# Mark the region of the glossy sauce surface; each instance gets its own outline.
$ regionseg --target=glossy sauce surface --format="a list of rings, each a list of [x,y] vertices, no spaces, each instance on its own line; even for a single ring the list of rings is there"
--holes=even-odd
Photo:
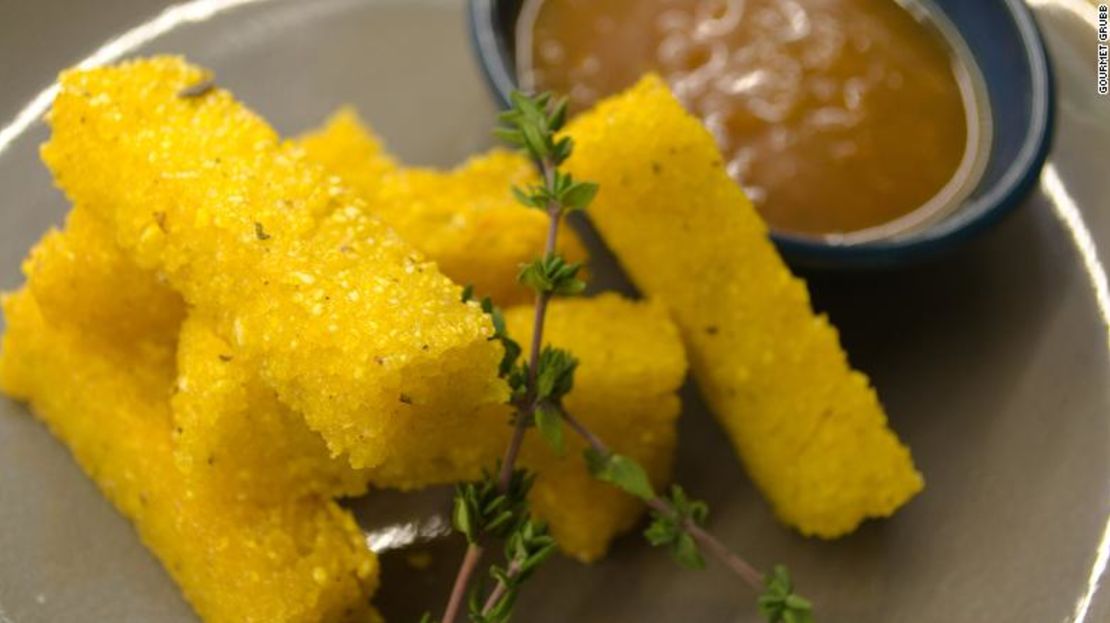
[[[932,22],[892,0],[532,0],[524,5],[519,23],[517,58],[523,86],[567,93],[578,110],[634,83],[645,71],[659,71],[688,110],[699,116],[717,139],[731,175],[740,182],[775,231],[804,235],[885,235],[905,231],[942,214],[964,196],[975,176],[984,141],[971,71]]]

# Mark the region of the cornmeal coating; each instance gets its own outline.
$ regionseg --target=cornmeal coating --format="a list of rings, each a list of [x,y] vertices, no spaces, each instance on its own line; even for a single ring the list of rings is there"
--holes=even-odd
[[[492,466],[506,443],[507,415],[489,405],[478,409],[476,414],[461,414],[448,418],[440,416],[436,436],[451,441],[410,449],[375,468],[352,468],[345,457],[332,456],[322,438],[307,427],[302,416],[277,399],[272,389],[261,380],[257,367],[213,332],[209,320],[191,313],[182,327],[178,349],[178,377],[172,404],[176,431],[175,452],[180,468],[191,477],[235,480],[254,499],[269,501],[299,495],[314,494],[328,497],[361,495],[372,481],[377,488],[413,489],[432,484],[450,483],[478,475],[482,466]]]
[[[33,411],[72,452],[78,462],[114,505],[133,522],[144,542],[160,560],[201,617],[209,623],[363,621],[377,620],[368,603],[377,581],[378,566],[351,516],[333,502],[316,496],[290,497],[276,504],[258,504],[232,480],[200,480],[187,479],[174,462],[169,398],[174,382],[174,344],[177,331],[154,319],[163,311],[156,306],[136,305],[134,287],[158,299],[153,282],[143,282],[144,272],[112,256],[111,246],[89,229],[78,207],[64,233],[50,232],[26,264],[30,286],[3,299],[6,330],[0,348],[0,391],[30,403]],[[64,278],[56,269],[77,258],[88,258],[80,278]]]
[[[501,306],[531,302],[534,293],[516,280],[521,266],[542,255],[549,221],[542,211],[522,206],[510,192],[514,185],[527,186],[537,182],[534,166],[520,153],[497,149],[471,159],[450,172],[423,168],[401,168],[383,151],[380,141],[351,108],[342,109],[332,116],[322,128],[299,139],[308,157],[322,164],[365,198],[371,212],[393,227],[399,235],[436,262],[442,272],[459,284],[472,284],[479,296],[488,296]],[[568,261],[585,261],[587,253],[575,233],[564,227],[557,247]]]
[[[157,270],[194,310],[210,318],[216,334],[257,365],[262,378],[286,405],[303,415],[309,427],[323,435],[332,453],[345,453],[354,467],[388,466],[393,460],[408,461],[428,448],[453,445],[454,441],[438,433],[442,420],[503,399],[506,389],[496,376],[499,346],[487,339],[493,327],[477,306],[460,302],[460,289],[378,219],[368,215],[367,206],[319,166],[306,161],[300,148],[280,143],[272,128],[222,90],[213,88],[199,95],[181,95],[182,89],[206,81],[208,74],[171,56],[64,74],[50,118],[53,133],[42,154],[60,186],[75,203],[85,205],[107,224],[124,253],[141,267]]]
[[[568,130],[577,145],[568,167],[576,177],[600,183],[600,193],[588,212],[598,230],[641,291],[665,304],[681,329],[696,379],[755,481],[782,520],[807,535],[834,537],[850,532],[866,517],[888,516],[923,488],[908,451],[888,427],[886,416],[866,376],[852,369],[827,318],[813,313],[806,286],[787,269],[768,238],[767,228],[737,185],[728,177],[712,138],[696,119],[685,112],[658,77],[650,76],[624,94],[611,99],[571,123]]]
[[[273,502],[314,494],[325,497],[360,495],[366,491],[369,473],[351,468],[345,457],[332,457],[321,437],[307,427],[302,417],[284,405],[258,375],[256,367],[215,334],[208,319],[191,313],[181,328],[177,354],[177,379],[171,403],[175,428],[174,451],[180,468],[188,477],[229,481],[235,485],[227,489],[249,492],[252,499]]]

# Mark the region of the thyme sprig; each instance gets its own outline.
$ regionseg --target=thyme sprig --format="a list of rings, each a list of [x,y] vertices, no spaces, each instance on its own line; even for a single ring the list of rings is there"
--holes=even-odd
[[[517,279],[535,292],[534,321],[528,360],[521,363],[522,347],[508,335],[503,314],[487,297],[479,305],[490,317],[495,332],[490,339],[500,341],[505,351],[498,370],[511,389],[509,403],[514,406],[513,432],[495,476],[489,472],[478,482],[461,484],[456,489],[453,522],[469,543],[441,622],[454,623],[467,593],[468,618],[473,623],[507,623],[522,585],[553,552],[556,545],[545,525],[532,519],[526,498],[534,478],[516,465],[527,430],[533,426],[556,453],[565,451],[564,425],[586,442],[583,458],[591,475],[645,501],[650,510],[651,522],[643,534],[650,545],[666,548],[680,565],[698,570],[706,565],[702,553],[708,552],[758,593],[757,608],[769,623],[812,623],[812,604],[796,593],[787,568],[779,565],[766,577],[705,529],[710,510],[704,502],[691,498],[677,484],[662,496],[655,491],[646,470],[632,458],[616,452],[563,407],[563,398],[572,390],[578,361],[568,350],[542,346],[547,305],[554,296],[574,296],[585,290],[578,263],[569,263],[556,252],[560,224],[566,213],[587,209],[599,191],[595,183],[577,180],[560,168],[573,151],[572,138],[559,135],[567,116],[566,99],[555,100],[549,93],[531,97],[513,92],[510,109],[500,114],[496,136],[530,155],[541,175],[540,183],[512,190],[520,204],[545,211],[549,219],[544,255],[523,267]],[[488,576],[496,583],[485,599],[482,581],[472,590],[467,589],[490,540],[503,540],[506,566],[491,565]],[[468,286],[463,293],[463,301],[471,300],[474,290]],[[428,614],[421,623],[435,623]]]
[[[506,555],[509,563],[506,569],[491,568],[491,575],[498,583],[484,603],[474,591],[469,602],[470,620],[485,623],[508,621],[519,585],[554,550],[544,527],[527,517],[526,491],[513,490],[515,467],[528,427],[539,421],[546,438],[553,439],[551,409],[573,385],[573,373],[577,362],[564,351],[541,348],[547,304],[552,296],[581,293],[585,285],[577,277],[581,266],[567,262],[556,253],[559,225],[565,211],[585,208],[598,189],[594,184],[577,182],[556,169],[573,151],[570,138],[554,138],[567,119],[565,100],[550,108],[551,96],[530,98],[514,93],[512,109],[499,115],[501,125],[496,132],[499,138],[530,153],[542,174],[542,183],[527,189],[513,188],[514,193],[523,204],[544,210],[549,218],[543,257],[522,268],[518,279],[535,290],[535,320],[528,362],[518,363],[522,348],[507,334],[503,315],[488,298],[481,300],[481,307],[490,317],[495,331],[491,339],[500,341],[505,351],[498,370],[511,388],[510,404],[515,406],[512,435],[500,464],[498,479],[456,490],[454,518],[481,518],[482,499],[474,498],[478,493],[494,490],[503,496],[517,496],[507,506],[517,510],[513,523],[517,530],[509,535]],[[472,575],[485,551],[478,532],[465,533],[469,543],[442,618],[443,623],[455,623]],[[472,287],[463,289],[464,302],[473,296]]]

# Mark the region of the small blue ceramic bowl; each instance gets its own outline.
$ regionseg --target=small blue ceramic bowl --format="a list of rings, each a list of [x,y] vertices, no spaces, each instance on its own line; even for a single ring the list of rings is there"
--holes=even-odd
[[[1019,205],[1034,187],[1049,150],[1052,136],[1055,104],[1053,80],[1043,41],[1030,11],[1021,0],[916,0],[915,4],[939,16],[938,22],[950,24],[961,37],[982,78],[982,98],[987,100],[990,116],[991,140],[977,184],[947,215],[911,232],[858,242],[771,232],[776,244],[789,260],[800,265],[834,268],[861,268],[891,266],[929,257],[954,247],[988,228]],[[516,21],[522,4],[521,0],[469,0],[469,20],[473,43],[490,86],[503,104],[516,85],[515,42]]]

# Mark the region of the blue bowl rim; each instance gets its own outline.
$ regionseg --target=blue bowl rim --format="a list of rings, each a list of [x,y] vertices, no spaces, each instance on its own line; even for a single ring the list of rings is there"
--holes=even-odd
[[[922,232],[901,238],[850,244],[838,244],[772,231],[771,236],[782,252],[790,258],[818,266],[871,266],[897,264],[907,260],[934,255],[968,240],[995,224],[1019,205],[1036,184],[1052,143],[1056,106],[1054,77],[1042,36],[1030,9],[1020,0],[1002,0],[1013,18],[1031,69],[1032,93],[1032,119],[1017,156],[1004,173],[984,194],[964,205],[960,211]],[[468,0],[468,17],[471,39],[487,82],[503,105],[507,104],[509,94],[516,86],[514,71],[508,64],[509,53],[499,36],[496,16],[497,0]]]

